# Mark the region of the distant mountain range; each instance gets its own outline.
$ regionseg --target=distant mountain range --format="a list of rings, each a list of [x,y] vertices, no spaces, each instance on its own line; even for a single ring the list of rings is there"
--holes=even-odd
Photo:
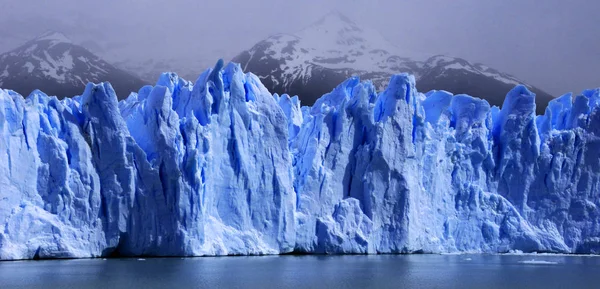
[[[449,91],[456,94],[463,93],[486,99],[493,105],[501,105],[507,92],[517,84],[524,84],[537,95],[538,113],[542,113],[552,96],[542,90],[512,76],[480,64],[473,64],[463,59],[439,55],[421,60],[403,56],[401,49],[391,44],[377,32],[359,26],[340,13],[332,12],[314,24],[294,34],[280,34],[269,37],[236,56],[232,61],[241,63],[244,70],[257,74],[271,92],[298,95],[304,105],[311,105],[320,96],[330,91],[339,83],[351,76],[357,75],[364,79],[371,79],[378,89],[384,89],[392,74],[407,72],[414,74],[417,79],[417,88],[423,92],[435,89]]]
[[[83,47],[73,43],[61,33],[49,32],[36,38],[13,50],[0,55],[0,87],[14,90],[21,94],[26,96],[34,90],[39,89],[51,95],[55,95],[60,98],[67,96],[81,95],[87,82],[96,82],[109,81],[121,99],[127,97],[131,91],[136,91],[146,83],[136,76],[110,64]]]
[[[330,91],[337,85],[349,77],[357,75],[364,79],[371,79],[378,89],[383,89],[393,74],[408,72],[416,76],[418,90],[424,92],[443,89],[456,94],[464,93],[486,99],[493,105],[501,105],[507,92],[517,84],[524,84],[537,95],[538,113],[542,113],[552,96],[538,88],[512,76],[480,64],[473,64],[464,59],[445,56],[417,57],[391,44],[376,31],[361,27],[340,13],[332,12],[313,24],[295,34],[280,34],[269,37],[237,55],[232,60],[241,64],[244,70],[258,75],[269,90],[281,94],[298,95],[304,105],[312,105],[317,98]],[[112,65],[83,46],[75,44],[61,33],[50,32],[36,38],[13,50],[0,55],[0,87],[12,89],[26,96],[36,88],[59,97],[79,95],[88,82],[110,81],[120,98],[124,98],[145,84],[154,82],[163,70],[170,69],[192,79],[201,72],[200,62],[188,59],[170,60],[150,59],[140,63],[130,60],[119,61]],[[101,54],[92,44],[88,43],[91,50]]]

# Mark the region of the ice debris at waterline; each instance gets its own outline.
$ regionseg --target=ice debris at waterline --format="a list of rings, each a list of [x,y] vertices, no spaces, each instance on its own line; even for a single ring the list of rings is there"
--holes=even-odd
[[[441,91],[417,93],[413,76],[402,74],[393,76],[387,89],[378,95],[372,84],[352,77],[318,100],[313,107],[301,107],[298,99],[270,94],[255,75],[243,73],[238,64],[223,65],[221,60],[214,69],[207,70],[192,84],[171,73],[163,74],[155,87],[146,86],[119,103],[110,84],[88,85],[82,95],[60,101],[37,90],[25,99],[11,90],[0,90],[0,259],[114,256],[190,256],[244,254],[274,254],[291,252],[326,253],[496,252],[519,250],[527,252],[600,253],[600,90],[588,90],[573,98],[569,93],[552,101],[543,116],[535,116],[534,95],[521,85],[509,92],[501,110],[483,100]]]

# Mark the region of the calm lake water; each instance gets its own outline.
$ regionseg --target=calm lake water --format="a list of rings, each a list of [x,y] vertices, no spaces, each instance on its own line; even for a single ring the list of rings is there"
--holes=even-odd
[[[600,257],[528,255],[521,256],[473,255],[375,255],[371,256],[286,256],[146,259],[107,259],[30,261],[0,262],[0,288],[216,288],[600,288]]]

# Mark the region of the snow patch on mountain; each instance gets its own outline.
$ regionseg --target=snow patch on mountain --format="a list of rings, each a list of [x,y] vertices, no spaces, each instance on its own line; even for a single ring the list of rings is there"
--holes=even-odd
[[[33,64],[31,62],[27,62],[24,66],[24,68],[26,68],[28,73],[31,73],[34,69],[35,68]]]

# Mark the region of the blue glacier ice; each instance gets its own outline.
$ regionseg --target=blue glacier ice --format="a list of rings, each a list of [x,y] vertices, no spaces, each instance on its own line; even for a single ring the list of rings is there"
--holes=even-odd
[[[0,259],[65,258],[112,256],[196,256],[298,253],[382,253],[523,252],[600,253],[600,89],[587,90],[578,95],[566,94],[550,102],[544,115],[535,116],[535,95],[520,85],[509,91],[501,110],[478,98],[441,91],[418,93],[413,75],[401,74],[393,76],[386,90],[378,93],[372,83],[351,77],[310,107],[302,106],[297,96],[271,94],[254,74],[244,73],[238,64],[221,62],[203,73],[194,84],[171,73],[162,74],[155,86],[146,86],[119,102],[109,83],[88,84],[82,95],[60,100],[35,90],[26,99],[11,90],[0,90]]]

